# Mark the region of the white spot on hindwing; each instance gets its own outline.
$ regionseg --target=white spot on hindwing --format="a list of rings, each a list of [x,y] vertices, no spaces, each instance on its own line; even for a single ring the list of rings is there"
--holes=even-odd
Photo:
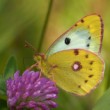
[[[79,66],[78,64],[74,64],[73,66],[74,70],[76,70],[80,67]]]

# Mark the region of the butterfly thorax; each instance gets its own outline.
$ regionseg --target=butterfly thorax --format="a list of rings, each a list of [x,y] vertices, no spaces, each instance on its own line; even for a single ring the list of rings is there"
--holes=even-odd
[[[36,54],[34,57],[35,62],[36,60],[37,66],[37,70],[38,68],[41,72],[42,73],[47,77],[50,78],[52,76],[50,75],[49,74],[52,67],[50,66],[52,65],[49,65],[44,54]]]

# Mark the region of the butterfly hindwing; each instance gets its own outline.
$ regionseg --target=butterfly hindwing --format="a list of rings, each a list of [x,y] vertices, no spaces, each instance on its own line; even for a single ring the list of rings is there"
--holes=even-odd
[[[96,53],[96,54],[100,52],[101,50],[102,43],[103,31],[103,24],[102,20],[100,16],[96,14],[92,14],[94,15],[90,15],[83,18],[74,25],[66,32],[53,43],[48,50],[46,54],[47,56],[47,57],[53,54],[54,53],[64,50],[71,49],[78,49],[76,48],[86,49]]]
[[[60,87],[65,90],[69,92],[74,93],[78,95],[85,95],[91,91],[91,90],[95,88],[98,83],[102,80],[103,76],[104,67],[104,63],[101,58],[97,55],[89,51],[81,49],[72,49],[68,50],[64,50],[53,54],[49,57],[48,56],[47,63],[50,65],[54,65],[55,67],[51,72],[53,79],[59,87]]]

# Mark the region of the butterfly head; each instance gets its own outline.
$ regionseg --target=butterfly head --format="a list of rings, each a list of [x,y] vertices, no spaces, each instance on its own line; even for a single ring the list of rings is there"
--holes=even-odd
[[[34,55],[34,59],[36,62],[40,62],[45,59],[45,55],[41,53],[38,53]]]

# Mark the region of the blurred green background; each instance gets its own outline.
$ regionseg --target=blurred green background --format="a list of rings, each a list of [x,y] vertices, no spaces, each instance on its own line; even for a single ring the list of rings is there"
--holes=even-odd
[[[13,55],[15,57],[17,62],[17,66],[19,70],[24,71],[26,68],[34,63],[33,58],[33,56],[34,52],[30,49],[28,49],[24,47],[25,43],[25,40],[31,43],[37,50],[37,52],[46,52],[46,51],[53,41],[57,38],[70,27],[77,21],[84,16],[89,14],[96,13],[100,14],[102,16],[104,23],[104,37],[103,42],[102,55],[106,63],[105,75],[103,81],[97,89],[90,94],[84,97],[79,97],[61,90],[60,91],[59,96],[57,100],[59,107],[55,110],[91,110],[95,105],[97,101],[105,92],[109,87],[110,85],[110,59],[109,61],[110,55],[110,22],[110,0],[0,0],[0,73],[3,74],[7,63],[9,58]],[[6,104],[6,102],[1,99],[0,102],[0,110],[8,110],[5,108],[1,108],[1,104]]]

